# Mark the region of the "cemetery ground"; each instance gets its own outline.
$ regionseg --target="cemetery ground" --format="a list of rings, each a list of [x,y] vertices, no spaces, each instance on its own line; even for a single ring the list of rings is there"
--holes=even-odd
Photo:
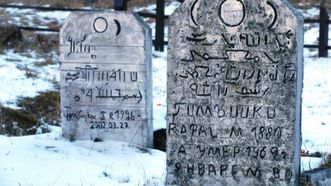
[[[0,116],[0,184],[5,186],[20,185],[141,185],[164,185],[166,173],[166,153],[156,150],[135,148],[129,144],[112,141],[95,142],[91,141],[81,141],[69,142],[61,137],[61,132],[59,114],[59,70],[58,47],[58,33],[23,31],[18,33],[14,28],[6,39],[0,33],[0,42],[6,41],[7,45],[1,45],[0,64],[0,101],[1,105]],[[305,49],[303,101],[302,108],[302,146],[303,154],[301,167],[302,171],[313,169],[327,162],[327,157],[331,152],[331,79],[329,75],[331,71],[331,58],[317,58],[317,51]],[[166,84],[167,52],[153,52],[153,89],[154,131],[165,128],[166,124]],[[8,8],[0,10],[0,14],[6,16],[8,23],[33,26],[37,24],[47,26],[57,27],[63,23],[69,12],[43,12],[31,10],[20,10]],[[305,25],[305,44],[316,44],[318,35],[318,25]],[[303,10],[304,15],[308,17],[318,16],[318,8]],[[180,4],[173,3],[166,7],[169,13]],[[154,27],[154,23],[150,22],[151,27]]]

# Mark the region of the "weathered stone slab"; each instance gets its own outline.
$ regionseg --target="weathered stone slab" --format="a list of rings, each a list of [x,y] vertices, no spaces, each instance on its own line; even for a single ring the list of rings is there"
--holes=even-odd
[[[168,54],[168,87],[167,142],[167,185],[297,185],[299,180],[301,132],[301,100],[303,61],[302,53],[303,45],[303,18],[284,1],[277,0],[187,0],[171,17],[170,22]]]
[[[151,32],[148,26],[143,23],[140,19],[131,13],[119,12],[101,12],[97,13],[76,13],[71,15],[66,22],[61,30],[60,39],[61,79],[61,105],[62,127],[64,136],[73,140],[78,139],[110,139],[124,141],[136,145],[144,147],[152,147],[152,137],[153,133],[152,120],[152,93],[151,70]]]

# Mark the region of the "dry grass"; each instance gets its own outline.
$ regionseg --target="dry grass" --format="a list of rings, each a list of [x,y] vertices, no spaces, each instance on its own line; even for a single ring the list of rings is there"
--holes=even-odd
[[[53,7],[65,7],[78,8],[86,6],[89,6],[93,8],[112,8],[114,3],[114,0],[63,0],[2,0],[0,4],[15,3],[22,3],[26,5],[31,5],[38,6],[49,5]],[[130,8],[134,6],[147,4],[157,2],[154,0],[132,0],[128,1],[128,7]]]
[[[18,106],[23,108],[24,111],[27,112],[31,113],[32,116],[37,119],[44,118],[45,123],[53,123],[55,120],[58,124],[60,120],[60,96],[58,91],[51,91],[49,92],[45,92],[34,98],[23,98],[18,100]]]
[[[27,135],[31,134],[35,134],[37,127],[42,127],[43,132],[47,132],[47,127],[43,125],[46,123],[56,125],[60,124],[60,109],[59,92],[55,91],[45,92],[34,98],[22,98],[18,100],[18,105],[22,109],[13,109],[7,108],[0,106],[0,135],[17,136]]]
[[[0,134],[3,135],[5,134],[11,136],[18,136],[30,134],[33,134],[32,130],[37,123],[37,120],[31,114],[31,113],[20,110],[16,110],[8,108],[1,108],[0,106],[0,119],[1,123],[0,130]]]
[[[312,6],[321,6],[319,5],[324,4],[324,6],[330,10],[331,10],[331,1],[329,0],[288,0],[291,4],[297,7],[304,8],[308,8]]]
[[[13,3],[21,3],[25,5],[40,6],[51,5],[49,6],[56,7],[65,7],[78,8],[89,5],[89,4],[94,7],[102,7],[106,8],[111,7],[108,5],[114,1],[112,0],[108,1],[100,0],[69,0],[71,1],[65,0],[13,0],[15,1],[9,0],[2,0],[2,4]]]

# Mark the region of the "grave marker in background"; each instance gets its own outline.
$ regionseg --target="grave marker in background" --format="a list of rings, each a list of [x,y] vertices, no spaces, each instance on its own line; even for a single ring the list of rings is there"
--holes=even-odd
[[[300,127],[301,113],[301,96],[303,69],[303,18],[284,1],[280,0],[187,0],[182,5],[171,17],[169,34],[168,59],[168,93],[167,138],[167,184],[172,185],[298,185],[300,158],[301,131]]]
[[[63,135],[67,138],[74,139],[110,139],[124,141],[136,145],[144,147],[152,147],[152,137],[153,133],[152,120],[152,93],[151,70],[151,32],[148,26],[134,15],[130,13],[120,12],[100,12],[98,13],[79,13],[71,14],[61,30],[60,37],[61,83],[61,111]]]

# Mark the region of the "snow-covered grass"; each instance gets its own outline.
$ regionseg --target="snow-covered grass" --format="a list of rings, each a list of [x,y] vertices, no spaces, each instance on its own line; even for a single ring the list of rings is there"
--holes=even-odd
[[[165,7],[164,14],[167,15],[171,15],[174,10],[181,5],[181,3],[177,1],[174,1],[170,2],[165,2]],[[147,11],[152,13],[156,13],[156,8],[157,8],[156,4],[151,4],[151,5],[135,7],[133,9],[134,12]]]
[[[303,96],[303,117],[302,126],[303,144],[303,148],[312,152],[318,151],[331,153],[331,136],[329,135],[331,131],[331,81],[330,77],[331,67],[331,58],[322,58],[318,59],[310,58],[306,58],[305,67],[305,74]]]
[[[328,151],[331,152],[331,136],[329,135],[331,131],[331,80],[330,76],[331,68],[331,58],[319,58],[321,59],[313,58],[306,58],[305,64],[304,77],[303,102],[302,113],[303,117],[302,122],[302,130],[304,142],[303,147],[311,152],[317,151],[324,152]],[[323,147],[318,147],[323,144],[328,145],[330,149],[326,149]],[[313,144],[318,142],[320,144]]]
[[[31,27],[38,25],[38,27],[46,27],[51,24],[56,25],[62,25],[67,17],[69,16],[70,12],[66,11],[37,11],[33,9],[28,9],[8,8],[0,8],[0,11],[2,11],[5,13],[10,15],[9,22],[10,23],[15,25],[24,26],[33,26]]]
[[[147,150],[131,147],[127,144],[113,141],[105,141],[101,143],[95,143],[91,141],[79,141],[70,143],[60,137],[61,133],[60,128],[52,127],[52,133],[32,136],[18,137],[8,137],[0,136],[0,186],[7,186],[22,185],[27,186],[43,186],[54,185],[63,186],[67,185],[74,186],[95,186],[118,185],[160,185],[164,183],[165,175],[165,162],[166,160],[165,153],[154,150]]]
[[[16,101],[18,97],[32,97],[37,96],[39,91],[55,90],[54,86],[53,81],[59,81],[59,75],[58,64],[49,65],[43,66],[38,66],[38,63],[42,63],[46,59],[41,59],[37,57],[34,51],[29,52],[29,57],[16,53],[12,50],[8,50],[4,52],[6,53],[0,55],[0,87],[2,87],[0,94],[0,103],[4,106],[16,108]]]
[[[304,75],[304,85],[302,99],[303,97],[302,108],[302,149],[311,153],[318,152],[322,153],[324,156],[331,153],[331,135],[330,137],[331,129],[331,80],[330,76],[331,68],[331,58],[305,58]],[[304,170],[309,170],[318,167],[321,163],[325,163],[324,161],[324,157],[320,158],[309,158],[303,157],[301,169]]]
[[[302,157],[301,160],[301,172],[302,172],[315,169],[320,167],[321,164],[325,163],[323,159],[324,158],[310,157]]]

